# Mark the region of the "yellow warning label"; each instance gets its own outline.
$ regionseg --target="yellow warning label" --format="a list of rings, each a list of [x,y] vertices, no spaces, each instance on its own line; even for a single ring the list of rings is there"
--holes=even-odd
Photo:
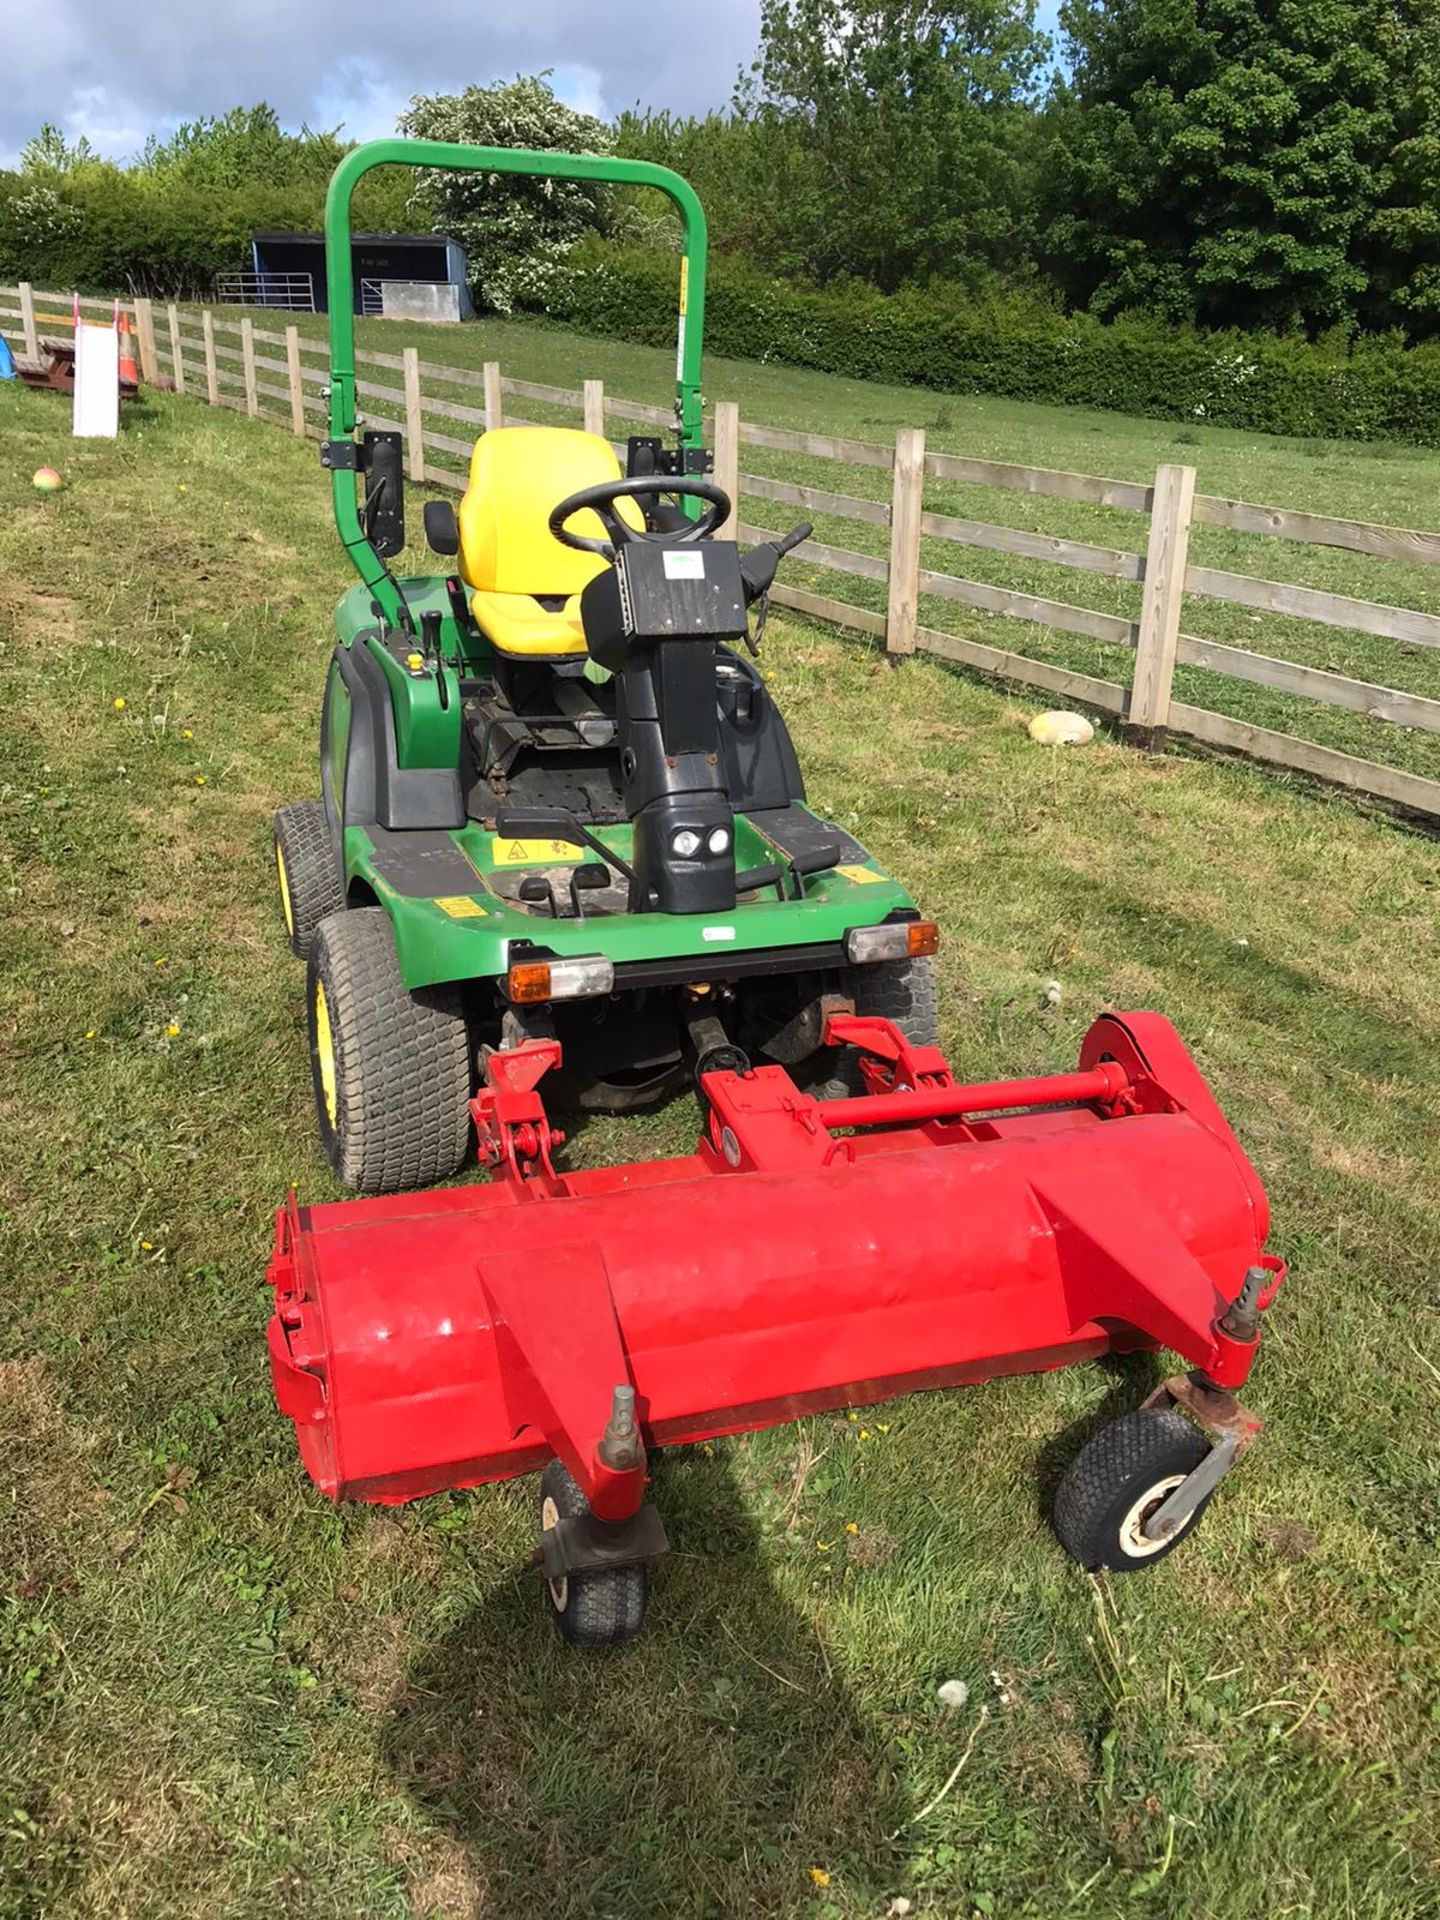
[[[571,865],[580,865],[586,857],[582,849],[569,842],[549,839],[504,839],[497,837],[492,844],[492,859],[495,865],[501,867]]]
[[[679,314],[682,319],[686,316],[688,307],[689,255],[682,256],[680,270],[679,301]]]
[[[469,896],[436,897],[434,904],[452,918],[485,917],[487,909]]]
[[[840,865],[833,870],[842,877],[855,884],[869,884],[882,883],[887,876],[868,868],[855,865]]]

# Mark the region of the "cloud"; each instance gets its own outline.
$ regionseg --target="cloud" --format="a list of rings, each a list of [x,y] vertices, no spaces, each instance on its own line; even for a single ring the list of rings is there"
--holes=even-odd
[[[724,105],[759,39],[759,0],[684,0],[668,9],[651,0],[609,0],[600,8],[577,0],[527,0],[523,6],[489,0],[316,0],[147,0],[140,7],[115,0],[46,0],[42,7],[12,2],[0,7],[0,61],[8,81],[0,97],[0,164],[12,164],[21,145],[45,120],[57,121],[71,138],[83,132],[108,157],[128,158],[151,131],[163,134],[182,121],[266,99],[287,125],[344,126],[357,139],[393,130],[395,114],[418,92],[451,91],[552,68],[557,92],[571,105],[610,115],[636,102],[690,112]]]

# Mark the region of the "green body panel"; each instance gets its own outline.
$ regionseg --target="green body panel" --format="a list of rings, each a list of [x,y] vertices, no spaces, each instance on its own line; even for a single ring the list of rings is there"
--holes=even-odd
[[[343,159],[332,176],[326,200],[325,230],[330,346],[329,430],[332,441],[352,441],[357,422],[351,204],[356,185],[372,168],[386,165],[510,174],[654,187],[668,196],[682,218],[683,242],[676,392],[677,425],[683,447],[702,445],[701,365],[708,239],[705,217],[696,193],[681,176],[662,166],[638,160],[390,138],[362,144]],[[385,625],[401,624],[404,609],[398,587],[362,530],[354,469],[332,469],[332,502],[341,540],[366,589],[366,600],[377,602]]]
[[[617,964],[694,955],[712,961],[723,954],[841,941],[850,928],[877,924],[896,909],[915,906],[905,889],[867,862],[874,879],[860,882],[835,870],[806,879],[804,900],[777,901],[772,887],[760,899],[721,915],[593,914],[582,920],[559,920],[517,909],[486,884],[487,876],[502,870],[512,877],[528,869],[496,860],[497,836],[473,822],[449,835],[477,871],[473,894],[446,897],[446,905],[397,893],[374,869],[372,841],[363,828],[350,828],[345,835],[346,883],[362,880],[391,917],[402,980],[409,990],[440,982],[494,979],[506,973],[510,940],[527,940],[560,956],[603,955]],[[741,868],[775,858],[775,849],[746,819],[736,817],[736,861]],[[624,857],[630,852],[631,827],[624,824],[596,829],[598,839]],[[570,863],[578,864],[587,857],[578,847]]]

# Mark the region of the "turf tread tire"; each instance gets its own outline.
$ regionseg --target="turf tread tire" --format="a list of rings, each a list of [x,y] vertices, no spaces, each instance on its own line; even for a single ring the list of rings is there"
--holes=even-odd
[[[313,800],[293,803],[279,809],[274,818],[273,842],[283,860],[290,903],[290,925],[285,929],[290,948],[298,958],[307,959],[316,929],[322,920],[345,905],[324,803]]]
[[[471,1054],[463,1001],[459,989],[446,984],[408,992],[401,981],[389,919],[382,908],[357,908],[330,914],[318,927],[310,953],[307,998],[312,1075],[322,1139],[336,1176],[353,1191],[368,1194],[393,1193],[427,1185],[452,1176],[465,1160],[470,1130]],[[323,983],[331,1027],[336,1077],[336,1123],[330,1125],[318,1059],[316,981]]]
[[[885,1018],[896,1024],[913,1045],[938,1046],[938,1001],[933,959],[924,957],[847,968],[840,989],[853,1000],[856,1016]],[[856,1097],[866,1092],[856,1048],[825,1049],[820,1050],[806,1079],[807,1090],[818,1100]]]
[[[1199,1522],[1212,1496],[1207,1494],[1192,1515],[1165,1545],[1145,1556],[1128,1555],[1121,1544],[1121,1528],[1134,1503],[1149,1488],[1174,1475],[1188,1475],[1210,1452],[1210,1442],[1188,1419],[1173,1409],[1144,1408],[1109,1423],[1090,1439],[1072,1461],[1059,1485],[1053,1511],[1053,1525],[1063,1547],[1088,1571],[1136,1572],[1150,1567],[1174,1550]]]
[[[550,1610],[561,1635],[571,1645],[592,1649],[622,1644],[638,1632],[644,1620],[648,1598],[648,1566],[641,1564],[568,1576],[565,1608],[556,1605],[547,1582]],[[552,1498],[561,1518],[580,1518],[589,1511],[586,1497],[562,1461],[555,1460],[542,1472],[541,1505]]]

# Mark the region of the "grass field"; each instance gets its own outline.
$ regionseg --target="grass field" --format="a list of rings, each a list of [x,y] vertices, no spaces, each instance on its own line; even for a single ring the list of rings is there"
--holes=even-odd
[[[3,1314],[0,1359],[0,1915],[19,1916],[872,1916],[1116,1916],[1182,1920],[1417,1920],[1440,1913],[1440,1189],[1435,843],[1253,768],[1095,746],[1059,756],[1030,745],[1016,701],[921,658],[894,669],[866,645],[792,618],[771,621],[766,667],[799,742],[815,804],[852,827],[943,921],[943,1036],[958,1071],[976,1076],[1069,1066],[1087,1021],[1105,1005],[1156,1005],[1185,1032],[1271,1189],[1277,1249],[1294,1264],[1249,1396],[1269,1428],[1192,1541],[1145,1577],[1092,1581],[1062,1558],[1042,1515],[1062,1466],[1097,1420],[1138,1401],[1156,1370],[1148,1361],[1018,1380],[661,1457],[656,1480],[677,1551],[656,1579],[648,1631],[621,1656],[584,1661],[561,1650],[521,1564],[533,1541],[529,1482],[394,1511],[330,1510],[305,1481],[269,1392],[263,1337],[270,1210],[291,1179],[312,1199],[334,1192],[313,1139],[297,974],[272,899],[267,823],[278,802],[310,792],[330,605],[346,583],[313,450],[266,425],[159,395],[138,404],[119,443],[70,444],[63,402],[0,390],[0,773]],[[1264,499],[1408,520],[1436,468],[1405,454],[1254,446],[1200,430],[1202,482]],[[1009,455],[1141,473],[1173,428],[1009,408]],[[888,433],[890,395],[757,369],[754,417]],[[684,1149],[697,1117],[683,1102],[642,1123],[583,1126],[577,1160]],[[515,372],[559,378],[563,341],[497,344]],[[573,366],[644,395],[643,360]],[[67,491],[41,499],[28,480],[41,461],[64,468]],[[936,1683],[965,1680],[969,1704],[942,1715]],[[984,452],[983,403],[964,402],[968,444]]]
[[[705,369],[708,398],[736,400],[749,421],[891,444],[898,426],[923,426],[930,449],[1149,482],[1162,461],[1194,465],[1202,492],[1361,520],[1421,528],[1440,525],[1440,460],[1433,451],[1398,445],[1279,439],[1195,423],[1189,427],[1103,412],[883,386],[778,366],[710,358]],[[592,376],[618,397],[663,404],[673,390],[673,355],[541,326],[489,319],[451,329],[372,319],[358,324],[361,346],[391,353],[416,343],[424,361],[475,369],[494,358],[510,376],[573,389]],[[1186,603],[1183,630],[1192,635],[1434,698],[1440,697],[1440,652],[1193,596]],[[1182,666],[1175,681],[1176,698],[1370,759],[1440,779],[1440,737],[1255,686],[1203,669]],[[1201,526],[1191,536],[1193,563],[1440,613],[1440,570]],[[986,488],[930,481],[925,504],[934,511],[1142,552],[1148,523],[1133,513]],[[926,567],[1135,619],[1141,606],[1139,585],[937,539],[926,539],[921,554]],[[1129,685],[1133,657],[1121,647],[924,597],[922,622]],[[890,479],[885,471],[744,448],[744,470],[861,497],[888,499]],[[796,564],[787,577],[841,599],[883,611],[884,585]],[[884,528],[816,514],[817,537],[831,544],[883,556],[889,538]],[[752,524],[783,531],[799,513],[754,496],[744,507]],[[525,398],[506,403],[521,417],[578,424],[578,416]],[[478,394],[426,378],[426,394],[476,405]],[[305,332],[322,337],[324,317],[297,317]],[[362,376],[393,388],[397,375],[371,368]],[[437,416],[427,424],[445,435],[464,431]]]

